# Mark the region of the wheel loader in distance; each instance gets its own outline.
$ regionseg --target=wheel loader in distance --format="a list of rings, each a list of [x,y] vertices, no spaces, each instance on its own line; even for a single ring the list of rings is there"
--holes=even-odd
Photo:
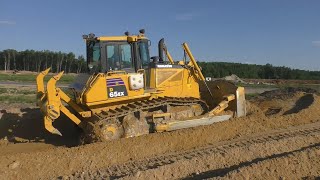
[[[53,126],[53,122],[57,120],[62,113],[83,130],[83,142],[87,143],[131,137],[157,132],[161,132],[206,125],[230,119],[232,117],[246,116],[245,98],[244,89],[226,81],[215,81],[208,86],[200,69],[187,44],[182,44],[185,56],[183,61],[174,62],[162,38],[158,45],[159,56],[150,57],[149,50],[150,42],[145,35],[144,30],[140,30],[138,35],[131,35],[127,32],[122,36],[107,36],[97,37],[93,34],[83,35],[87,51],[87,65],[90,76],[83,84],[83,89],[74,90],[74,97],[70,97],[55,85],[64,73],[62,71],[50,79],[45,89],[43,79],[50,69],[41,72],[36,78],[37,86],[37,102],[44,116],[44,126],[51,133],[62,136],[59,130]]]

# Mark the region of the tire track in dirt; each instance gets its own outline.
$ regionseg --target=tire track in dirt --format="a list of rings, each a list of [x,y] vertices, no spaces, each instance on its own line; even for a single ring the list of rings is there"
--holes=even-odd
[[[209,179],[263,179],[295,179],[316,180],[320,179],[320,158],[319,160],[320,152],[320,144],[315,144],[317,145],[312,145],[287,153],[278,154],[277,156],[272,156],[272,157],[253,162],[232,170],[226,173],[224,173],[223,177],[219,177],[207,176],[212,178]],[[202,177],[193,177],[193,179],[198,179]]]
[[[286,157],[293,154],[305,151],[311,149],[315,149],[313,148],[319,149],[320,147],[320,143],[316,143],[308,146],[302,147],[298,149],[288,152],[278,153],[280,154],[274,154],[270,156],[263,157],[259,157],[250,161],[242,162],[238,164],[228,167],[219,169],[211,170],[204,172],[190,175],[189,177],[183,178],[184,180],[199,179],[205,179],[219,177],[223,177],[230,173],[234,172],[239,169],[249,167],[260,162],[267,161],[265,160],[270,160],[279,158]]]
[[[227,174],[227,173],[240,167],[249,165],[253,163],[267,159],[285,156],[292,153],[302,151],[306,149],[320,146],[320,123],[315,123],[307,125],[291,128],[271,133],[253,136],[225,142],[220,142],[219,145],[211,145],[193,150],[157,156],[153,158],[135,161],[130,161],[126,163],[103,168],[96,171],[78,172],[68,177],[69,179],[78,178],[109,178],[113,179],[122,178],[140,178],[147,177],[150,175],[156,176],[158,174],[164,174],[163,170],[174,169],[178,168],[180,172],[176,174],[180,177],[173,177],[176,178],[180,178],[184,175],[189,176],[185,179],[196,178],[200,179],[213,177]],[[203,169],[202,173],[199,173],[199,167],[185,166],[185,173],[180,173],[184,166],[182,162],[187,160],[187,164],[195,160],[200,161],[211,159],[211,157],[219,155],[222,156],[228,156],[229,152],[233,151],[236,149],[243,149],[242,151],[250,147],[254,146],[258,149],[262,150],[265,144],[270,143],[269,147],[275,147],[279,144],[289,144],[288,143],[292,145],[287,147],[291,150],[286,150],[286,148],[281,149],[273,150],[254,155],[245,161],[236,163],[232,165],[228,164],[229,166],[212,170],[207,170]],[[299,142],[299,137],[303,139],[301,144]],[[175,174],[171,174],[171,178],[176,175]],[[308,142],[307,138],[312,139]],[[246,152],[242,152],[241,154],[246,154]],[[165,175],[164,178],[168,178]],[[282,141],[287,141],[286,143]]]

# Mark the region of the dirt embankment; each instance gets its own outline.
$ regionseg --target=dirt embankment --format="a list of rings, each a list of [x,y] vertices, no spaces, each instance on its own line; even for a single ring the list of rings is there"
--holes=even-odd
[[[57,137],[49,134],[44,130],[42,118],[38,109],[29,105],[9,105],[1,105],[1,124],[0,167],[0,174],[6,179],[23,179],[52,178],[72,174],[76,172],[83,172],[92,171],[112,165],[121,164],[130,160],[136,160],[154,157],[156,155],[178,152],[206,146],[210,144],[228,140],[235,139],[258,133],[316,122],[320,120],[320,97],[315,93],[301,91],[285,92],[274,91],[262,95],[248,102],[248,116],[244,118],[234,119],[228,121],[206,126],[164,133],[152,134],[135,138],[123,139],[106,143],[98,143],[77,147],[73,147],[77,142],[77,131],[71,122],[61,119],[56,122],[55,126],[59,128],[64,135],[63,137]]]
[[[243,79],[244,81],[248,83],[259,84],[264,83],[271,84],[282,85],[286,85],[290,84],[293,85],[310,84],[320,84],[320,80],[303,80],[287,79],[289,80],[281,79]]]

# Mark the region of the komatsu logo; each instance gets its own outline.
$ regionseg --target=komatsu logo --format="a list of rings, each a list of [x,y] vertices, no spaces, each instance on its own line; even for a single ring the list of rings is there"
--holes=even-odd
[[[166,65],[157,65],[158,68],[172,68],[172,65],[168,65],[170,64]]]

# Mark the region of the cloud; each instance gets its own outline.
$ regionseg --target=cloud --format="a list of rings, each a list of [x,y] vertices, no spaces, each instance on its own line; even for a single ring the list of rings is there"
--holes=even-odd
[[[198,14],[192,13],[180,13],[182,14],[177,14],[175,18],[175,20],[180,21],[189,21],[193,20],[197,15],[198,17]]]
[[[320,47],[320,41],[312,41],[313,46],[318,47]]]
[[[0,19],[0,25],[14,25],[17,23],[14,21],[1,21]]]
[[[248,61],[246,61],[242,63],[246,64],[253,64],[255,63]]]

